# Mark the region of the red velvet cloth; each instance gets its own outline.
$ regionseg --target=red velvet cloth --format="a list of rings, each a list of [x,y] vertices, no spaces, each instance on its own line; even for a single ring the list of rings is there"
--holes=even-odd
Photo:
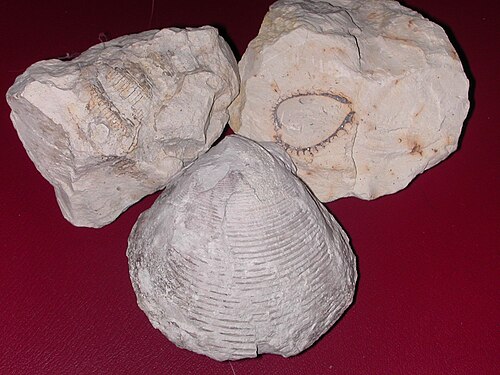
[[[51,186],[36,170],[24,150],[9,119],[9,109],[4,99],[1,103],[0,148],[1,174],[0,199],[0,374],[328,374],[499,374],[498,300],[499,250],[499,143],[498,7],[496,1],[480,0],[470,3],[463,0],[410,0],[405,3],[444,26],[460,52],[472,84],[470,94],[473,104],[458,153],[418,178],[405,191],[370,202],[346,198],[327,205],[350,235],[358,259],[360,279],[355,303],[339,323],[306,352],[288,359],[273,355],[223,364],[176,347],[151,326],[138,306],[129,279],[125,253],[128,234],[139,213],[148,208],[156,196],[148,197],[128,210],[112,224],[99,230],[74,227],[62,218]],[[1,92],[5,92],[16,76],[38,60],[76,54],[99,42],[100,35],[109,39],[153,27],[217,25],[241,55],[256,33],[271,0],[237,1],[176,0],[168,1],[91,0],[75,2],[59,0],[37,1],[3,1],[0,7]]]

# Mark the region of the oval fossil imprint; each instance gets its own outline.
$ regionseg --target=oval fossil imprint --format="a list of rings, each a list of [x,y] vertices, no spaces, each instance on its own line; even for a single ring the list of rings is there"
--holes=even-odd
[[[256,356],[260,353],[274,353],[289,356],[297,354],[311,345],[330,328],[352,302],[356,279],[355,258],[349,246],[347,237],[335,220],[291,171],[292,164],[288,156],[276,144],[268,143],[269,151],[254,142],[238,136],[229,136],[202,156],[168,187],[151,208],[140,216],[129,238],[128,252],[130,274],[139,304],[153,325],[177,345],[219,360],[232,360]]]
[[[444,159],[456,149],[463,122],[468,112],[468,81],[457,54],[442,28],[393,0],[279,0],[271,6],[255,39],[250,42],[239,63],[241,82],[240,94],[230,106],[230,124],[235,133],[260,141],[275,141],[285,148],[297,166],[298,174],[321,201],[329,201],[348,196],[372,199],[401,190],[416,176]]]
[[[341,131],[345,129],[346,125],[351,124],[355,113],[352,109],[352,103],[346,98],[340,95],[327,93],[303,93],[293,95],[277,102],[273,110],[275,137],[275,141],[288,151],[297,155],[313,155],[333,141]]]

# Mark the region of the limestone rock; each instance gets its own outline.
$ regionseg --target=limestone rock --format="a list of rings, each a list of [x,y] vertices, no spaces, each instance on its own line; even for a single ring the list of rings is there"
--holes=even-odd
[[[173,29],[154,30],[127,36],[94,46],[72,61],[49,60],[36,63],[18,78],[7,94],[7,100],[12,109],[11,118],[20,138],[30,157],[43,176],[54,186],[58,203],[66,219],[78,226],[100,227],[112,221],[126,208],[143,197],[160,189],[187,164],[192,162],[219,137],[228,119],[227,107],[237,94],[239,84],[235,59],[228,46],[213,27],[203,27],[196,29]]]
[[[241,93],[230,108],[230,125],[235,132],[258,141],[274,141],[284,147],[297,166],[299,175],[322,201],[329,201],[346,196],[355,196],[365,199],[373,199],[402,189],[417,175],[440,162],[456,149],[462,125],[468,111],[468,82],[457,54],[442,28],[393,0],[335,0],[319,1],[281,0],[272,5],[262,24],[259,34],[249,45],[239,65],[241,80]]]
[[[274,353],[289,357],[307,348],[329,329],[352,302],[356,279],[355,258],[349,246],[347,237],[335,220],[292,172],[292,163],[281,148],[271,143],[268,151],[253,141],[237,136],[230,136],[203,155],[170,184],[150,209],[141,215],[131,233],[127,252],[131,279],[140,306],[155,327],[177,345],[219,360],[232,360],[256,356],[262,353]]]

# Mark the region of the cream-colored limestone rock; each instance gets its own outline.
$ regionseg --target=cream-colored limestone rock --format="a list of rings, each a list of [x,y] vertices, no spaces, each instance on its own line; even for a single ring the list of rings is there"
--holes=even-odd
[[[211,26],[194,29],[173,29],[154,30],[122,37],[94,46],[72,61],[49,60],[36,63],[17,79],[6,95],[12,111],[11,119],[26,150],[39,171],[54,187],[58,203],[66,219],[77,226],[100,227],[112,221],[126,208],[143,197],[162,188],[174,175],[208,149],[220,135],[228,119],[227,107],[237,94],[239,85],[236,62],[227,44]]]
[[[288,151],[298,169],[298,174],[323,202],[347,196],[371,199],[401,190],[417,175],[440,162],[456,149],[463,123],[468,111],[468,82],[457,54],[441,27],[395,1],[389,0],[333,0],[321,1],[281,0],[272,5],[262,24],[259,34],[249,45],[239,64],[242,91],[230,108],[230,125],[235,132],[258,141],[275,141]]]
[[[274,143],[266,144],[267,149],[252,141],[239,136],[229,136],[203,155],[169,184],[151,208],[140,216],[131,233],[127,252],[130,274],[139,305],[154,326],[178,346],[221,360],[234,360],[270,353],[292,356],[306,349],[330,328],[352,302],[357,277],[355,260],[346,235],[336,221],[293,173],[293,164],[284,151]]]

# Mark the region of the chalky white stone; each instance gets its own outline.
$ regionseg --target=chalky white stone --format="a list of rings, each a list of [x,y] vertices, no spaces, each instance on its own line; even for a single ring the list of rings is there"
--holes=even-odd
[[[299,175],[322,202],[348,196],[371,199],[401,190],[417,175],[440,162],[456,149],[463,123],[468,111],[468,82],[457,54],[442,28],[393,0],[282,0],[273,4],[265,17],[258,36],[250,43],[239,64],[241,79],[241,93],[230,108],[230,125],[235,132],[258,141],[274,141],[284,147],[297,166]]]
[[[237,136],[229,136],[203,155],[170,184],[150,209],[141,215],[131,233],[127,252],[131,279],[140,306],[154,326],[178,346],[221,360],[233,360],[271,353],[292,356],[306,349],[330,328],[352,302],[357,277],[355,260],[346,235],[336,221],[293,173],[293,164],[284,151],[273,143],[267,145],[268,151],[253,141]]]
[[[100,227],[111,222],[126,208],[143,197],[162,188],[174,175],[208,149],[220,135],[228,119],[227,107],[237,94],[239,86],[236,61],[227,44],[211,26],[194,29],[173,29],[154,30],[122,37],[94,46],[72,61],[49,60],[35,63],[19,76],[6,95],[11,109],[11,119],[31,159],[44,177],[54,186],[58,203],[66,219],[77,226]]]

